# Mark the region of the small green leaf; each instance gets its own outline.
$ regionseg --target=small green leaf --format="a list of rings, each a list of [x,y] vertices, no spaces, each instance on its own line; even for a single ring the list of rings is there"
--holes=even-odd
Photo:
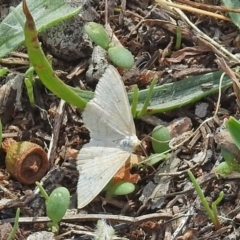
[[[239,149],[240,149],[240,122],[233,117],[230,117],[228,121],[226,122],[226,126],[234,142]]]
[[[154,127],[154,129],[152,135],[152,146],[155,153],[162,153],[169,150],[170,149],[169,144],[170,139],[171,141],[171,137],[168,128],[165,127],[161,125]]]
[[[53,222],[54,223],[58,223],[62,219],[66,212],[69,206],[70,200],[70,194],[68,190],[64,187],[58,187],[60,188],[56,188],[50,195],[49,198],[46,202],[46,209],[47,215]]]
[[[32,83],[29,78],[25,78],[24,81],[26,87],[29,100],[32,107],[36,106],[35,105],[35,103],[33,91],[33,87]]]
[[[1,68],[0,71],[0,77],[4,76],[7,72],[8,70],[8,68],[7,67],[3,67],[5,68]]]
[[[232,167],[226,162],[222,162],[216,167],[215,172],[216,174],[221,176],[223,175],[227,175],[232,173],[233,171]]]
[[[135,189],[135,185],[133,183],[125,181],[121,181],[117,183],[113,186],[107,190],[107,195],[108,197],[113,196],[126,195],[132,193]]]
[[[221,153],[225,161],[226,162],[223,162],[218,165],[215,170],[216,174],[223,175],[231,174],[231,173],[235,171],[236,172],[240,172],[240,166],[239,162],[236,161],[236,156],[231,153],[225,149],[223,148],[221,148]]]
[[[110,40],[106,31],[103,27],[103,26],[94,22],[89,22],[85,24],[84,29],[87,34],[89,37],[93,42],[101,47],[106,50],[109,46]]]
[[[130,69],[134,64],[134,58],[130,51],[125,48],[121,46],[113,46],[115,47],[111,47],[108,49],[108,53],[109,57],[113,63],[117,66],[127,69]]]
[[[147,158],[146,163],[146,164],[151,166],[161,161],[166,161],[164,160],[170,159],[168,158],[172,155],[168,153],[164,154],[154,153],[156,154],[152,154]]]
[[[229,164],[231,164],[232,160],[236,159],[235,158],[235,155],[234,155],[225,149],[223,148],[221,148],[221,154],[225,161]]]

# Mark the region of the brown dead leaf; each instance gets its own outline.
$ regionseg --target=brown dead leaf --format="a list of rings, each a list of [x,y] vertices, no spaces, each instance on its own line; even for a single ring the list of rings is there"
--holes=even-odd
[[[113,178],[114,184],[115,184],[123,180],[133,183],[137,183],[137,182],[140,178],[141,177],[137,174],[131,174],[130,171],[130,165],[125,165],[120,169],[118,171]]]
[[[200,55],[204,52],[208,52],[211,50],[207,47],[203,46],[197,46],[193,47],[186,47],[175,52],[170,56],[172,57],[167,59],[169,63],[179,63],[183,60],[188,56],[193,56]]]
[[[140,74],[138,84],[139,82],[140,86],[145,86],[151,83],[154,78],[156,78],[160,79],[163,73],[162,71],[156,71],[144,69]]]
[[[196,236],[196,232],[197,234],[196,230],[191,229],[189,230],[183,235],[178,237],[177,240],[192,240],[197,239]]]
[[[131,167],[136,164],[138,164],[144,161],[145,159],[145,157],[134,154],[131,154],[130,158],[129,159],[125,165],[121,168],[118,171],[113,178],[114,183],[116,183],[123,180],[134,183],[137,183],[140,178],[139,174],[131,174],[130,171]]]

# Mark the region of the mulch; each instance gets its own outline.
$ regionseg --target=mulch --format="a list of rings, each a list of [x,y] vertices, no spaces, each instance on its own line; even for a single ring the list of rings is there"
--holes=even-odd
[[[213,116],[217,108],[218,94],[213,94],[193,104],[167,112],[135,120],[138,139],[146,139],[147,153],[153,153],[149,136],[156,125],[162,124],[171,128],[183,119],[187,119],[187,129],[180,131],[183,139],[178,136],[177,140],[181,142],[188,137],[182,133],[202,126],[197,133],[173,150],[171,156],[164,162],[159,162],[152,166],[141,165],[132,169],[132,173],[138,174],[141,178],[136,184],[136,190],[127,196],[108,198],[102,193],[87,206],[77,212],[77,203],[76,189],[79,173],[76,169],[76,153],[89,139],[89,134],[81,118],[81,111],[67,104],[63,104],[60,111],[60,100],[39,84],[34,93],[37,107],[31,107],[25,87],[22,88],[21,108],[15,108],[15,93],[9,97],[7,108],[1,114],[4,138],[12,137],[17,141],[30,141],[42,146],[48,153],[50,141],[54,141],[49,158],[51,167],[41,181],[47,193],[51,193],[54,189],[60,186],[66,187],[72,196],[69,210],[60,224],[59,239],[93,239],[88,235],[96,230],[97,219],[105,219],[114,229],[117,236],[133,240],[149,239],[164,240],[176,239],[180,240],[201,239],[239,239],[239,174],[235,174],[221,178],[214,173],[215,168],[222,160],[220,149],[214,138],[216,131],[229,116],[239,117],[239,110],[232,87],[223,91],[217,117],[203,125],[203,121]],[[175,82],[187,77],[215,71],[221,68],[216,60],[223,57],[222,52],[205,39],[185,22],[181,15],[162,3],[157,4],[147,0],[141,1],[131,0],[129,1],[108,1],[108,21],[118,39],[135,57],[135,65],[133,70],[122,71],[121,75],[128,90],[136,83],[140,89],[146,89],[150,84],[153,76],[158,75],[158,85]],[[44,197],[37,192],[34,184],[21,184],[7,172],[5,161],[6,153],[0,150],[0,233],[1,239],[6,239],[12,228],[17,207],[21,208],[21,216],[19,220],[19,228],[14,239],[25,239],[33,232],[48,231]],[[53,68],[64,83],[94,92],[97,82],[85,79],[91,56],[91,48],[84,56],[77,59],[68,55],[61,58],[62,53],[55,53],[60,50],[50,46],[46,39],[42,41],[44,51],[53,55]],[[194,25],[217,43],[225,48],[235,56],[239,51],[239,32],[236,26],[229,21],[192,11],[182,10]],[[224,192],[223,200],[217,205],[220,227],[216,228],[207,215],[187,175],[188,168],[192,171],[210,204],[218,198],[220,191]],[[10,70],[23,74],[28,67],[26,49],[22,46],[15,52],[6,57],[9,61],[1,62],[1,66],[7,66]],[[211,11],[228,19],[228,15],[218,2],[213,6],[212,1],[192,2],[181,0],[176,3],[207,11]],[[91,6],[94,10],[94,18],[98,23],[105,24],[105,6],[103,1],[92,1]],[[230,56],[223,59],[230,68],[237,65]],[[179,46],[176,46],[177,34],[181,33]],[[0,77],[1,85],[4,85],[5,77]],[[40,33],[40,39],[48,36]],[[148,69],[152,74],[147,75]]]

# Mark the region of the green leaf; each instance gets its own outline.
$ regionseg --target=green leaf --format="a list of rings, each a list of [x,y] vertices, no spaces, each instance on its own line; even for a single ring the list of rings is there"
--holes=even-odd
[[[144,101],[144,102],[143,106],[141,110],[137,115],[138,118],[142,117],[147,111],[147,109],[149,105],[151,98],[153,94],[154,87],[158,79],[156,78],[154,78],[151,83],[150,88],[149,86],[148,92]]]
[[[234,9],[239,9],[240,7],[240,1],[238,0],[222,0],[222,1],[225,6],[226,7]],[[240,29],[240,13],[239,13],[230,12],[228,13],[233,23]]]
[[[161,161],[164,161],[170,158],[171,154],[167,153],[165,154],[153,153],[155,154],[151,154],[147,159],[146,162],[146,166],[150,166],[149,165],[151,166]]]
[[[216,171],[216,172],[219,171],[219,174],[221,170],[224,169],[225,173],[221,173],[224,174],[229,174],[233,172],[233,171],[240,172],[240,166],[239,162],[236,161],[236,156],[231,153],[225,149],[223,148],[221,148],[221,153],[225,161],[226,165],[225,166],[222,162],[221,164],[217,166]],[[230,171],[232,172],[228,173],[226,173]]]
[[[103,26],[97,23],[93,22],[89,22],[85,24],[84,29],[85,31],[88,35],[91,40],[95,43],[101,47],[106,50],[109,46],[110,40],[105,29],[104,30]]]
[[[234,171],[236,172],[240,172],[240,163],[235,160],[236,156],[231,153],[227,150],[223,148],[221,148],[221,153],[225,161],[225,162],[220,163],[216,168],[215,170],[216,174],[221,176],[233,173]]]
[[[36,23],[37,29],[40,32],[46,28],[58,23],[64,20],[72,17],[81,11],[81,7],[75,8],[71,7],[66,1],[62,0],[55,1],[39,0],[36,1],[28,0],[26,1]],[[0,27],[0,58],[6,55],[21,45],[24,41],[24,35],[22,27],[18,20],[15,16],[13,12],[10,12],[8,16],[1,22]],[[23,20],[25,19],[22,9],[22,3],[20,3],[15,9]]]
[[[17,208],[16,214],[15,217],[14,225],[11,232],[8,237],[7,240],[10,240],[14,239],[14,236],[17,231],[19,227],[19,220],[20,212],[20,208]]]
[[[138,94],[139,90],[137,85],[134,85],[133,88],[133,98],[131,106],[131,110],[133,118],[137,117],[136,116],[136,111],[138,100]]]
[[[217,211],[216,206],[217,208],[217,203],[218,203],[222,200],[223,196],[223,192],[222,194],[221,192],[218,198],[214,203],[213,208],[215,209],[211,209],[208,202],[207,201],[201,188],[196,179],[190,170],[187,171],[187,172],[199,197],[206,212],[213,223],[215,227],[216,230],[221,228],[221,226],[218,218]]]
[[[222,162],[216,167],[215,172],[217,175],[222,176],[230,174],[233,172],[232,166],[230,165],[226,162]]]
[[[168,128],[161,125],[154,127],[154,129],[152,135],[152,146],[155,153],[162,153],[169,150],[170,149],[169,145],[169,141],[171,140],[170,132],[169,132]]]
[[[53,222],[54,223],[58,223],[62,219],[66,212],[68,208],[70,201],[70,194],[67,188],[63,187],[58,187],[50,194],[49,198],[46,202],[46,209],[47,215]]]
[[[228,121],[226,122],[226,126],[234,142],[239,149],[240,149],[240,122],[233,117],[230,117]]]
[[[35,103],[33,91],[33,86],[31,80],[29,78],[25,78],[24,81],[27,91],[27,96],[28,94],[29,101],[32,107],[36,106],[35,105]]]
[[[143,107],[147,105],[147,109],[143,115],[148,115],[152,114],[165,112],[185,106],[185,105],[193,103],[211,94],[215,93],[219,91],[219,79],[222,74],[221,70],[216,72],[213,72],[196,76],[187,77],[182,80],[171,83],[167,83],[160,86],[155,86],[151,95],[149,89],[146,89],[138,91],[138,100],[136,112],[133,116],[139,115],[139,112],[142,111]],[[87,101],[90,101],[94,96],[94,92],[86,91],[75,88],[72,88],[78,95]],[[231,79],[225,73],[221,87],[222,90],[232,85]],[[132,92],[128,92],[128,98],[130,103],[132,103],[135,96]],[[208,85],[210,84],[212,88],[205,88],[202,86],[206,84]],[[150,100],[146,105],[146,100],[150,94]]]
[[[109,57],[113,63],[117,66],[127,69],[130,69],[134,64],[134,58],[131,52],[122,46],[113,46],[115,47],[111,47],[108,49],[108,53]]]
[[[229,164],[230,164],[233,162],[231,161],[235,159],[235,155],[234,155],[225,149],[223,148],[221,148],[221,154],[226,162]]]
[[[1,68],[0,71],[0,77],[4,76],[7,72],[8,70],[8,68],[7,67],[3,67],[5,68]]]
[[[113,196],[126,195],[132,193],[135,189],[135,185],[132,183],[124,180],[122,181],[121,181],[117,183],[107,190],[107,195],[108,197]]]

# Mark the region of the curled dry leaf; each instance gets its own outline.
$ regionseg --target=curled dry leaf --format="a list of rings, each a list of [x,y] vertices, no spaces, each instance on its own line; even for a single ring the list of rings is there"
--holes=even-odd
[[[114,182],[115,183],[119,182],[123,180],[133,183],[137,183],[140,178],[139,174],[131,174],[130,171],[132,165],[141,163],[142,162],[145,160],[145,157],[134,154],[131,154],[131,155],[127,163],[123,166],[118,171],[113,178]]]

